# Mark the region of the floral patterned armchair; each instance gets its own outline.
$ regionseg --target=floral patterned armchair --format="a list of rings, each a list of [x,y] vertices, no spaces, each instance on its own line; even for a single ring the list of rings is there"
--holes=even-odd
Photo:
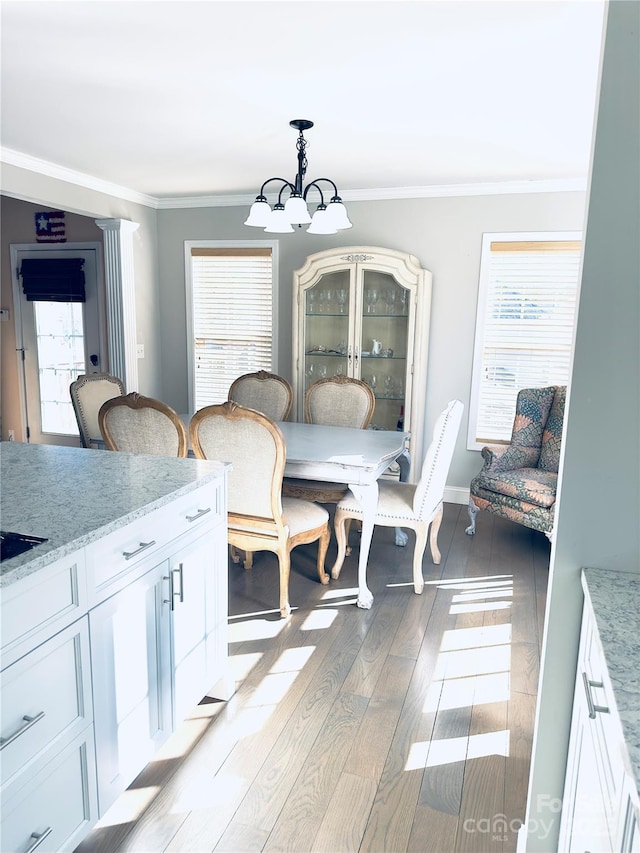
[[[486,510],[546,534],[550,540],[553,532],[557,483],[566,393],[566,386],[551,386],[546,388],[523,389],[518,393],[511,441],[509,445],[489,445],[482,448],[483,468],[471,482],[469,506],[470,526],[466,528],[466,534],[475,534],[476,516],[479,510]]]

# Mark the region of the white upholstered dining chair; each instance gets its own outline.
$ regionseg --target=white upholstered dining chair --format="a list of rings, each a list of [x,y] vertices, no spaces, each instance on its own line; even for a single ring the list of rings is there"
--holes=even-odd
[[[326,509],[308,501],[282,497],[282,482],[286,459],[285,442],[280,428],[265,415],[227,400],[224,404],[208,406],[195,413],[190,422],[189,432],[192,449],[197,458],[218,460],[232,463],[228,484],[228,541],[230,546],[242,549],[250,556],[244,567],[251,568],[253,551],[267,550],[277,554],[279,565],[279,605],[281,616],[287,617],[291,610],[288,594],[291,552],[297,545],[318,541],[317,568],[320,582],[326,584],[329,580],[324,567],[330,532]]]
[[[437,419],[434,427],[432,439],[424,459],[419,482],[415,484],[379,480],[379,495],[375,521],[377,525],[397,527],[409,527],[415,531],[415,543],[413,559],[413,580],[415,593],[422,593],[424,585],[422,562],[430,527],[429,543],[434,564],[439,564],[441,559],[437,538],[443,514],[443,497],[447,478],[460,426],[464,406],[461,401],[455,400],[450,402]],[[338,558],[335,565],[341,566],[346,552],[347,538],[346,524],[351,518],[362,519],[362,506],[349,489],[347,493],[337,504],[334,522],[338,547]],[[339,569],[333,576],[339,575]]]
[[[291,385],[284,377],[265,371],[261,370],[240,376],[231,384],[228,394],[228,401],[234,401],[243,406],[261,412],[274,421],[286,421],[290,414],[293,403],[293,390]]]
[[[188,455],[188,435],[182,419],[171,407],[161,401],[134,392],[107,401],[102,405],[98,416],[99,426],[107,450],[153,455],[185,457]]]
[[[82,448],[101,447],[103,442],[98,422],[98,413],[103,403],[112,398],[125,395],[125,389],[121,379],[108,373],[83,374],[70,384],[70,396],[77,422]]]

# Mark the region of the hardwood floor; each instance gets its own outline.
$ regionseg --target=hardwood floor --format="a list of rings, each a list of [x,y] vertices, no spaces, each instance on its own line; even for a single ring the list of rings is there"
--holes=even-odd
[[[411,568],[413,533],[406,549],[396,548],[390,528],[375,528],[368,580],[375,599],[370,611],[355,607],[358,532],[351,532],[352,556],[348,557],[339,580],[321,587],[315,569],[315,546],[301,546],[293,553],[290,598],[294,610],[289,620],[279,619],[277,563],[272,554],[256,554],[252,571],[230,565],[230,657],[238,688],[229,703],[206,701],[199,706],[76,851],[155,853],[162,851],[316,851],[320,853],[426,851],[515,851],[517,829],[524,818],[550,547],[545,536],[481,512],[475,537],[465,536],[466,507],[447,503],[439,538],[443,562],[434,567],[427,548],[424,565],[425,587],[421,597],[413,592]],[[327,565],[336,551],[332,541]]]

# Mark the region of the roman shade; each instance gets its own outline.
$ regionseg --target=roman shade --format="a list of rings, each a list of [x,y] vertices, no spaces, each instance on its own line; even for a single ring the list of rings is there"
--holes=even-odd
[[[28,301],[81,302],[85,302],[85,277],[83,269],[84,258],[31,258],[23,260],[20,271],[23,291]]]

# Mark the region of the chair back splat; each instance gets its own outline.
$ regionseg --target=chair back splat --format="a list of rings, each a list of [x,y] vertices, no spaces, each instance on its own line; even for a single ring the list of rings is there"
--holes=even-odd
[[[262,370],[256,372],[244,374],[235,380],[230,387],[228,394],[228,401],[234,401],[247,408],[253,409],[264,414],[274,421],[286,421],[290,414],[293,403],[293,390],[291,384],[281,376]]]
[[[422,563],[428,535],[433,562],[437,565],[441,560],[441,554],[438,548],[437,538],[442,519],[444,490],[459,430],[464,407],[461,401],[454,399],[436,419],[432,439],[424,458],[420,479],[417,485],[399,482],[380,480],[375,525],[412,528],[415,533],[415,543],[413,559],[413,580],[415,593],[422,593],[424,585]],[[338,558],[335,565],[340,567],[347,551],[348,525],[351,518],[362,520],[362,506],[349,489],[346,494],[337,504],[334,522],[338,547]],[[333,576],[338,577],[339,569]]]
[[[98,413],[103,403],[112,398],[125,395],[125,389],[123,383],[118,377],[106,373],[83,374],[70,384],[70,395],[79,430],[81,445],[86,448],[98,446],[97,443],[102,444],[102,438],[98,422]]]
[[[188,438],[185,426],[177,413],[170,407],[161,401],[133,392],[122,397],[112,399],[104,403],[100,410],[98,419],[101,432],[107,449],[125,452],[154,455],[185,457],[188,455]]]
[[[253,552],[265,550],[277,553],[279,568],[279,604],[281,616],[288,616],[291,610],[288,595],[291,550],[300,544],[318,541],[317,570],[321,583],[329,583],[323,567],[329,540],[328,511],[310,502],[282,496],[282,484],[286,458],[285,441],[279,426],[264,414],[231,401],[206,407],[192,417],[189,428],[192,448],[196,457],[232,463],[228,484],[228,541],[230,546],[244,550],[250,556],[244,568],[251,568]]]

